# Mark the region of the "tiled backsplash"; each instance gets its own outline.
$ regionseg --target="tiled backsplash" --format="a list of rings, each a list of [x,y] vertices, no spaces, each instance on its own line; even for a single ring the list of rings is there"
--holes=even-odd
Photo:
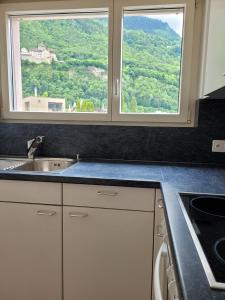
[[[0,155],[17,155],[22,156],[26,155],[26,141],[38,135],[43,135],[46,137],[39,153],[42,156],[67,157],[75,157],[78,152],[81,158],[88,158],[136,160],[183,162],[210,162],[225,163],[225,153],[211,153],[212,139],[225,139],[225,100],[201,100],[199,107],[199,119],[197,128],[165,127],[117,126],[89,125],[36,124],[6,123],[0,123]]]

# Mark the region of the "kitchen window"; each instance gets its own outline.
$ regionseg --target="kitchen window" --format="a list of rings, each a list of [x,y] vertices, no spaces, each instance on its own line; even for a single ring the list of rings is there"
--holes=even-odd
[[[192,57],[192,46],[195,8],[194,1],[180,0],[167,1],[143,0],[139,1],[129,0],[99,0],[91,1],[75,2],[54,2],[18,4],[4,4],[0,5],[2,33],[0,37],[3,45],[1,53],[2,89],[2,116],[6,119],[59,120],[97,121],[159,123],[189,122],[190,88]]]
[[[122,60],[122,69],[120,113],[160,114],[164,113],[175,114],[179,113],[179,102],[180,84],[182,61],[183,20],[183,9],[171,9],[167,11],[164,9],[159,10],[142,10],[134,11],[130,10],[124,11],[123,17]],[[160,20],[169,20],[170,18],[175,23],[177,32],[167,25]]]
[[[71,113],[81,112],[106,113],[108,104],[108,88],[108,14],[103,12],[97,13],[83,13],[59,15],[60,14],[42,15],[9,16],[11,32],[12,58],[12,71],[14,87],[14,93],[12,98],[11,109],[14,111],[24,111],[24,104],[29,99],[31,112],[40,111],[38,112],[58,111]],[[56,101],[63,109],[52,109],[52,105],[46,105],[49,101],[53,102]],[[42,97],[39,107],[37,107],[38,97]]]

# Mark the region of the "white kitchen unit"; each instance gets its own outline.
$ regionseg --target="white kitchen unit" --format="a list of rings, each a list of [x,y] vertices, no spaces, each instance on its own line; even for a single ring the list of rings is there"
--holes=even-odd
[[[0,250],[0,299],[5,300],[62,300],[62,206],[52,205],[45,205],[49,203],[58,204],[62,202],[61,197],[61,184],[17,181],[8,181],[0,180],[0,187],[1,192],[0,201],[0,239],[1,243]],[[41,204],[29,204],[33,202]],[[20,201],[22,203],[15,203]]]
[[[147,189],[68,184],[63,184],[63,260],[64,268],[63,272],[64,276],[64,300],[74,300],[74,299],[85,300],[151,300],[151,295],[153,239],[155,189]]]
[[[225,55],[224,57],[225,39],[224,29],[225,23],[225,0],[205,0],[206,11],[205,14],[204,43],[203,48],[202,75],[202,79],[201,96],[202,96],[224,86],[225,84]]]
[[[7,300],[119,300],[151,300],[152,278],[153,243],[155,196],[155,189],[107,186],[22,181],[0,180],[0,188],[1,192],[0,201],[0,299]]]

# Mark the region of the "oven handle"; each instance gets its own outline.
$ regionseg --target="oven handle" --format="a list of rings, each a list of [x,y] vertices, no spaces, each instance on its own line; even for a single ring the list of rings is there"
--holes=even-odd
[[[167,246],[166,242],[163,242],[158,252],[155,263],[154,270],[154,290],[155,299],[160,300],[164,300],[162,294],[160,283],[160,275],[165,276],[165,274],[160,274],[160,263],[162,258],[164,258],[168,257],[168,253]],[[166,270],[165,271],[166,273]]]

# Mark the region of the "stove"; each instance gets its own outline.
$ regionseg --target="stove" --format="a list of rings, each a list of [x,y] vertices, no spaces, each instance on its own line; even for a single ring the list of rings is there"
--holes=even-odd
[[[214,195],[198,194],[180,193],[180,202],[182,210],[194,242],[203,266],[210,285],[213,288],[225,290],[225,195]]]

